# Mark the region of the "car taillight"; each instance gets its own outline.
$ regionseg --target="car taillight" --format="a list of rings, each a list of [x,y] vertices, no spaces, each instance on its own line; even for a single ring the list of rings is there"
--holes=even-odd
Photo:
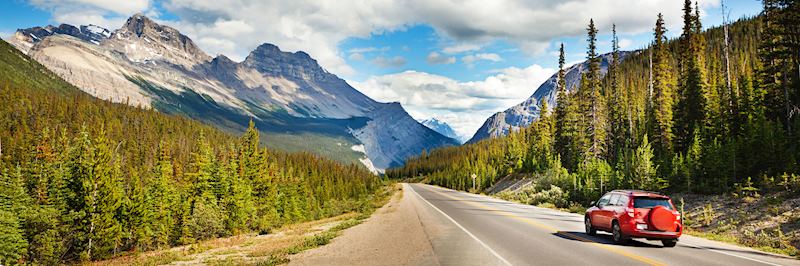
[[[634,217],[635,215],[635,209],[628,207],[630,208],[626,208],[626,211],[629,216],[630,217]]]

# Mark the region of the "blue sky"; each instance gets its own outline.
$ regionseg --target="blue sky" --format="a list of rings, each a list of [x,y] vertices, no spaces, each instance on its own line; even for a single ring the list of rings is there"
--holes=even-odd
[[[239,61],[260,43],[269,42],[289,51],[304,50],[319,61],[322,66],[350,82],[355,88],[380,101],[401,103],[417,119],[436,117],[451,124],[459,134],[470,136],[488,116],[523,101],[556,70],[558,43],[565,43],[568,62],[579,62],[585,57],[585,28],[589,18],[594,18],[601,32],[598,38],[601,53],[610,51],[610,29],[612,22],[617,24],[623,51],[644,47],[651,39],[651,31],[657,12],[665,13],[670,36],[680,35],[681,0],[569,0],[561,1],[539,0],[501,0],[491,1],[467,0],[456,3],[441,0],[361,1],[270,0],[264,1],[230,0],[137,0],[115,1],[91,0],[0,0],[0,35],[6,38],[18,28],[64,23],[77,25],[94,24],[116,30],[133,13],[142,12],[160,22],[174,27],[190,37],[209,54],[224,54]],[[749,0],[730,1],[726,2],[732,19],[756,15],[761,9],[760,1]],[[700,0],[704,27],[721,25],[720,0]]]

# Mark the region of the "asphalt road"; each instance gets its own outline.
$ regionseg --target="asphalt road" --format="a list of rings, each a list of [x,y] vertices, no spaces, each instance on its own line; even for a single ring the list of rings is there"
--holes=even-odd
[[[425,229],[439,265],[447,265],[800,265],[800,260],[792,258],[685,235],[674,248],[664,248],[659,241],[635,240],[624,246],[612,244],[609,233],[600,233],[596,236],[585,235],[581,215],[508,202],[488,197],[421,184],[404,184],[405,197],[414,197],[415,207],[420,217],[419,221]]]

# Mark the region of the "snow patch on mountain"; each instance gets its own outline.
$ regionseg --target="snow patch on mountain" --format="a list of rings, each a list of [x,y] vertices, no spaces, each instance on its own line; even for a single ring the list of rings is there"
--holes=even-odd
[[[419,120],[420,123],[433,130],[447,137],[457,140],[461,143],[465,142],[466,138],[460,135],[447,123],[443,121],[436,118],[428,118],[430,119]]]

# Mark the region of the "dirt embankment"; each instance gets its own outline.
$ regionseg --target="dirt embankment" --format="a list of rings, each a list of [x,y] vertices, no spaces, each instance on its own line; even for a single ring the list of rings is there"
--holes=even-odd
[[[763,195],[738,197],[730,195],[706,195],[678,194],[672,195],[673,201],[678,209],[683,208],[685,225],[689,228],[689,233],[717,240],[732,242],[773,252],[796,256],[800,255],[800,196],[787,193],[771,193]]]

